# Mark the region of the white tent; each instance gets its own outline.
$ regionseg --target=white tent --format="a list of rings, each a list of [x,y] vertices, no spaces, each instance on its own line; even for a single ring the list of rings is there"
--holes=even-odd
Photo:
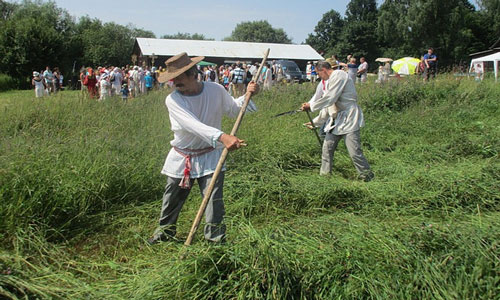
[[[497,81],[498,75],[498,70],[499,66],[498,64],[500,60],[500,52],[498,52],[486,56],[480,57],[478,57],[472,60],[470,65],[469,72],[471,71],[474,64],[477,63],[489,62],[493,62],[495,78],[495,81]]]

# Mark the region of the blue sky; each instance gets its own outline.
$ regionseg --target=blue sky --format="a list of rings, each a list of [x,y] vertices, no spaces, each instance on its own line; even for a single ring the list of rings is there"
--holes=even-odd
[[[131,23],[137,27],[153,31],[158,37],[164,34],[174,34],[178,32],[197,33],[205,35],[205,37],[220,40],[230,35],[237,24],[246,21],[266,20],[275,28],[282,28],[292,40],[293,43],[301,43],[306,39],[308,34],[313,32],[314,28],[325,12],[334,9],[343,15],[349,0],[307,0],[301,1],[287,0],[269,1],[262,0],[246,1],[238,0],[234,1],[202,0],[185,1],[139,0],[87,0],[83,1],[69,0],[55,0],[57,6],[65,9],[72,15],[76,17],[88,15],[93,18],[97,18],[105,22],[113,22],[124,25]]]

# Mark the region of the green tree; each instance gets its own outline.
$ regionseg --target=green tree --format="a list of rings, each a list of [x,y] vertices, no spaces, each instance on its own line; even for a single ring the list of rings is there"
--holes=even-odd
[[[2,0],[0,0],[0,22],[3,21],[7,20],[13,13],[17,7],[18,6],[14,3],[10,3]]]
[[[484,40],[485,40],[484,21],[476,11],[474,6],[467,0],[387,0],[380,6],[377,27],[378,44],[382,55],[394,58],[405,56],[413,56],[418,57],[424,54],[428,47],[434,47],[439,57],[441,66],[463,62],[468,59],[468,53],[479,51],[485,47]]]
[[[230,41],[259,42],[268,43],[281,43],[290,44],[291,42],[290,38],[287,35],[282,28],[277,29],[273,28],[267,21],[263,20],[262,21],[244,22],[238,24],[232,32],[231,36],[229,36],[223,40]]]
[[[471,45],[475,42],[471,25],[474,21],[474,8],[468,1],[458,0],[414,0],[408,10],[408,25],[410,29],[408,42],[412,50],[421,54],[425,52],[428,47],[434,47],[438,55],[441,65],[447,65],[467,59]]]
[[[376,0],[351,0],[347,6],[345,22],[339,43],[336,45],[340,55],[344,55],[351,54],[357,57],[364,56],[366,57],[368,61],[373,61],[378,55],[377,39],[374,33],[376,30],[378,14]]]
[[[192,34],[188,33],[184,33],[178,32],[178,33],[171,35],[169,35],[167,34],[160,37],[162,39],[171,39],[190,40],[213,40],[215,39],[207,38],[202,34],[196,33]]]
[[[72,34],[74,27],[74,22],[70,15],[64,10],[56,7],[55,3],[51,2],[44,3],[25,1],[13,10],[9,13],[6,20],[2,22],[2,26],[0,30],[0,72],[9,74],[11,76],[18,79],[27,78],[31,76],[32,71],[44,69],[46,65],[53,66],[61,66],[61,63],[67,61],[72,54],[65,51],[67,46],[66,36]]]
[[[93,65],[91,66],[106,65],[123,66],[130,62],[130,57],[136,37],[155,37],[152,32],[127,26],[119,25],[112,22],[103,24],[100,20],[87,17],[82,17],[77,25],[78,29],[79,40],[81,44],[82,52],[82,57],[79,63],[81,65]]]
[[[486,33],[484,37],[486,42],[490,46],[496,42],[500,37],[500,0],[478,0],[477,2],[480,8],[480,13],[478,22],[480,22],[483,32]]]
[[[315,27],[314,32],[315,33],[309,34],[305,42],[315,49],[319,52],[324,52],[329,56],[335,54],[336,46],[340,39],[344,24],[344,21],[341,16],[338,12],[334,10],[330,10],[324,14],[322,18]]]

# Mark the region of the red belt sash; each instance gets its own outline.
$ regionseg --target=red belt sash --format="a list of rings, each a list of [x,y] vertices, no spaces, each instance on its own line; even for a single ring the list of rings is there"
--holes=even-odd
[[[191,162],[191,158],[203,155],[212,151],[216,149],[212,147],[210,147],[199,149],[182,149],[174,146],[175,151],[177,152],[185,158],[185,165],[183,177],[179,185],[181,188],[186,189],[190,189],[190,182]]]

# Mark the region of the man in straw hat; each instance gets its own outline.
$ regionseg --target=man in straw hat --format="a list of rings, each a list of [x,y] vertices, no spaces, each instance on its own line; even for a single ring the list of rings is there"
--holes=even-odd
[[[360,129],[364,124],[363,113],[357,103],[357,94],[355,88],[354,83],[346,72],[339,70],[333,70],[331,65],[326,61],[319,61],[316,66],[317,73],[321,79],[328,80],[325,91],[322,97],[318,98],[312,98],[308,103],[303,103],[301,109],[314,111],[336,105],[336,118],[330,118],[330,122],[325,127],[326,136],[323,144],[322,161],[320,172],[321,175],[329,175],[332,170],[334,152],[340,140],[344,138],[350,156],[359,174],[359,178],[365,181],[370,181],[374,176],[366,159],[363,154],[361,147]]]
[[[176,90],[169,95],[166,100],[171,125],[171,129],[174,133],[174,139],[170,142],[172,146],[161,172],[167,176],[167,184],[165,189],[159,222],[159,226],[152,237],[148,241],[149,245],[175,238],[176,232],[176,222],[181,209],[190,191],[190,187],[196,178],[202,194],[207,190],[224,146],[230,151],[238,149],[244,145],[244,141],[221,131],[222,115],[236,117],[244,101],[244,96],[235,99],[229,95],[222,85],[211,82],[201,82],[197,80],[198,71],[196,65],[205,57],[197,57],[191,58],[184,52],[166,60],[167,71],[161,74],[158,79],[161,83],[172,80]],[[206,224],[204,230],[205,239],[212,242],[220,242],[225,240],[225,227],[223,219],[225,213],[223,199],[224,167],[218,177],[210,199],[205,212]],[[258,85],[251,81],[247,88],[247,92],[258,93]],[[256,111],[255,105],[250,101],[246,111]]]

